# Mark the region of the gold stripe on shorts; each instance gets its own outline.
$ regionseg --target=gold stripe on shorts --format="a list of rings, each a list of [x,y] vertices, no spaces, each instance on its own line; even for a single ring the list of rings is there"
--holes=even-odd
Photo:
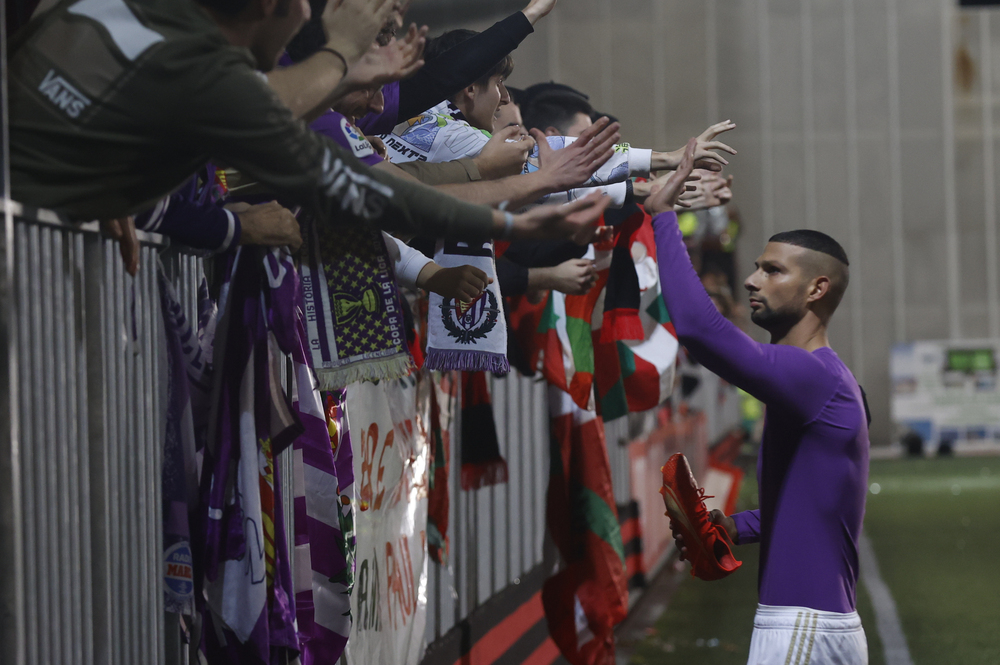
[[[810,612],[805,612],[805,620],[803,624],[801,635],[799,641],[798,654],[795,660],[795,665],[799,665],[803,654],[805,642],[809,631],[809,622]],[[794,636],[793,638],[793,646],[794,644]]]
[[[796,621],[788,652],[786,658],[785,665],[791,665],[791,661],[794,650],[796,638],[798,633],[803,613],[800,610],[797,614]]]
[[[811,661],[811,655],[813,648],[815,640],[815,636],[817,628],[818,618],[818,614],[814,614],[813,619],[813,624],[809,639],[808,648],[806,655],[806,659],[802,665],[808,665]]]

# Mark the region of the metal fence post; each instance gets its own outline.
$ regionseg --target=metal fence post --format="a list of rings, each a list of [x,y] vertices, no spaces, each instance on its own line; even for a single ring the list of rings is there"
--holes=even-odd
[[[20,663],[25,661],[23,528],[21,508],[19,428],[17,386],[18,381],[16,304],[13,292],[13,254],[14,230],[9,188],[9,151],[8,147],[6,9],[6,3],[0,5],[0,138],[0,196],[2,200],[2,232],[0,236],[0,347],[4,348],[0,356],[0,415],[5,423],[0,428],[0,560],[7,562],[7,569],[0,579],[0,658],[3,662]]]
[[[91,608],[94,665],[107,665],[112,662],[112,636],[110,615],[115,605],[112,596],[110,578],[114,573],[108,565],[110,558],[110,537],[108,519],[109,495],[106,401],[107,386],[105,350],[105,336],[108,332],[103,324],[107,314],[103,296],[104,254],[104,242],[99,236],[88,236],[84,241],[84,257],[86,267],[84,294],[86,318],[88,437],[91,543],[92,600]]]

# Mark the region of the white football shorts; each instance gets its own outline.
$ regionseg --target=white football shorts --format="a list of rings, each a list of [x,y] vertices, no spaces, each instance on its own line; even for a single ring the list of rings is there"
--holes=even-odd
[[[848,614],[815,610],[802,607],[772,606],[760,604],[755,615],[748,665],[868,665],[867,640],[858,614],[854,611]]]

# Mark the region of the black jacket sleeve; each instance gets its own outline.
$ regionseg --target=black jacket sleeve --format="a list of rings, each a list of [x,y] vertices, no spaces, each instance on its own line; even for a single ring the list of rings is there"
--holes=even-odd
[[[526,294],[528,287],[528,268],[519,265],[507,259],[505,255],[496,260],[496,268],[501,294],[505,297],[511,297]]]
[[[400,82],[398,122],[415,116],[451,97],[480,78],[509,53],[513,51],[533,30],[530,21],[519,11],[475,36],[455,46],[428,62],[413,76]]]
[[[587,250],[587,246],[582,246],[567,240],[546,240],[542,241],[514,241],[503,256],[512,262],[525,267],[549,267],[558,265],[568,260],[583,257]]]
[[[160,202],[153,208],[136,215],[134,222],[137,229],[163,234],[191,248],[208,250],[214,252],[223,252],[240,243],[241,227],[238,215],[227,210],[213,203],[200,203],[190,200],[181,193],[175,193]]]
[[[189,87],[199,92],[186,100],[183,111],[164,121],[169,132],[192,154],[205,153],[214,162],[228,165],[273,189],[277,194],[298,203],[325,222],[335,224],[365,223],[395,234],[423,234],[472,241],[491,237],[494,212],[486,207],[467,204],[421,184],[404,181],[382,171],[364,166],[352,153],[331,140],[314,133],[305,123],[297,120],[261,78],[252,71],[239,51],[231,48],[217,56],[209,67],[198,60],[185,68]],[[153,100],[159,77],[149,76],[141,92]],[[163,77],[171,73],[169,55],[164,53]]]

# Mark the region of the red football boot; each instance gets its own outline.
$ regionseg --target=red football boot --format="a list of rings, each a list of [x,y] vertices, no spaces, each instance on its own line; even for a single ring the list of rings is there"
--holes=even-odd
[[[721,579],[742,565],[732,554],[732,541],[723,527],[712,522],[704,502],[705,490],[698,487],[685,456],[678,453],[671,456],[661,470],[663,475],[663,485],[660,491],[674,527],[682,534],[687,552],[686,557],[692,564],[691,575],[709,581]]]

